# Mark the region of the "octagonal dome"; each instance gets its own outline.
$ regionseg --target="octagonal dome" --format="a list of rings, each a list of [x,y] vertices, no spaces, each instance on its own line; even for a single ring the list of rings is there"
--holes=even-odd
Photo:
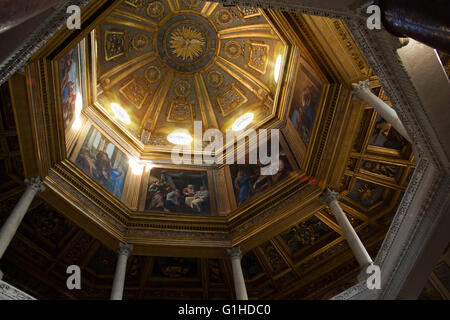
[[[263,10],[255,8],[225,7],[221,4],[194,0],[173,1],[162,0],[149,2],[144,5],[142,1],[125,1],[116,6],[92,33],[93,69],[95,87],[91,89],[92,112],[98,115],[98,123],[109,123],[114,125],[119,136],[131,142],[141,155],[146,152],[171,151],[174,145],[166,139],[173,131],[183,129],[193,135],[193,121],[201,121],[203,129],[216,128],[225,133],[241,115],[252,112],[255,117],[249,127],[259,127],[274,117],[279,103],[278,99],[289,47]]]

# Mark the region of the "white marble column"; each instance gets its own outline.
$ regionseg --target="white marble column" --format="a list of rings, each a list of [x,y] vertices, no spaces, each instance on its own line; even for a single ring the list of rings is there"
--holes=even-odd
[[[236,295],[237,300],[248,300],[248,297],[244,278],[241,265],[241,261],[242,255],[240,247],[236,247],[227,250],[229,257],[230,257],[232,266],[234,283]]]
[[[24,193],[7,219],[2,226],[0,230],[0,260],[10,243],[18,229],[36,194],[45,190],[45,186],[39,177],[24,180],[27,187]]]
[[[394,129],[407,140],[412,144],[412,139],[408,134],[397,114],[395,110],[388,105],[381,99],[371,92],[370,88],[370,84],[368,80],[352,84],[353,90],[354,95],[360,99],[364,101],[374,108],[379,115],[384,119],[391,124]]]
[[[127,260],[132,250],[133,246],[129,244],[119,243],[118,248],[118,257],[115,272],[111,295],[110,300],[122,300],[124,286],[125,282],[126,272]]]
[[[320,197],[320,199],[326,203],[329,207],[334,215],[356,259],[360,265],[362,269],[362,273],[364,274],[367,267],[373,263],[371,258],[347,217],[338,202],[339,193],[326,189]]]

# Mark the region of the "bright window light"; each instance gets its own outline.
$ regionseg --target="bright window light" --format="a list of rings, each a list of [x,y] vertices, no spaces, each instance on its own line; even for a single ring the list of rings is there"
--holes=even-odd
[[[144,166],[138,163],[139,162],[135,159],[131,158],[129,160],[129,164],[133,174],[138,175],[142,174],[143,172]]]
[[[187,145],[191,143],[193,139],[192,138],[188,131],[189,130],[182,129],[178,129],[171,133],[167,136],[167,140],[172,143],[178,145]]]
[[[74,123],[73,121],[72,127],[74,130],[78,130],[80,129],[82,125],[82,121],[81,121],[80,117],[76,117]]]
[[[129,124],[131,121],[127,113],[119,104],[115,103],[111,103],[111,108],[115,116],[122,122],[126,124]]]
[[[244,129],[253,121],[254,115],[253,113],[247,113],[243,115],[236,120],[233,125],[232,128],[233,131],[240,131]]]
[[[274,75],[274,76],[275,83],[278,83],[280,73],[281,69],[281,65],[282,59],[281,55],[278,55],[275,66]]]
[[[80,129],[82,125],[82,122],[80,117],[82,110],[83,103],[81,94],[78,91],[76,95],[75,108],[75,119],[72,125],[72,128],[76,130]]]

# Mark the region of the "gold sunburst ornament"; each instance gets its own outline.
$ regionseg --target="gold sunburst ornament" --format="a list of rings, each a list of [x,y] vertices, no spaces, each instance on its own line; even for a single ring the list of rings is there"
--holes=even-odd
[[[203,51],[203,47],[205,44],[205,40],[202,34],[197,30],[191,27],[182,26],[182,27],[177,29],[172,33],[170,42],[170,48],[172,49],[172,53],[184,60],[190,59],[192,60],[198,57]]]

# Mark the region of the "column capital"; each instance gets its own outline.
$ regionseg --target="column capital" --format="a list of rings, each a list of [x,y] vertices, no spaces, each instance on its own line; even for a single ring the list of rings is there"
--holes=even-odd
[[[25,179],[25,185],[32,188],[33,189],[37,192],[42,192],[46,189],[44,184],[40,178],[41,177],[32,177],[34,178]]]
[[[340,193],[331,190],[327,188],[324,191],[319,197],[320,200],[328,204],[328,205],[333,201],[338,200],[339,194]]]
[[[370,84],[369,80],[365,80],[357,83],[353,83],[352,86],[354,95],[361,91],[364,90],[370,90]]]
[[[231,260],[232,259],[237,259],[235,258],[241,259],[242,257],[242,253],[240,249],[240,247],[234,247],[226,250]]]
[[[128,257],[129,257],[133,248],[133,245],[120,242],[118,245],[117,253],[120,255],[124,255]]]

